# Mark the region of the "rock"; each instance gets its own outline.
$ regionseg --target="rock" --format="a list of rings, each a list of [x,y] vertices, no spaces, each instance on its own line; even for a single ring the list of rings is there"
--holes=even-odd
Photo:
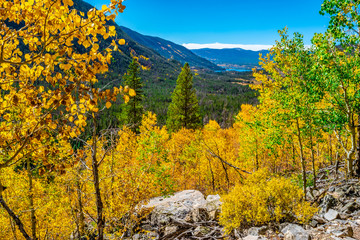
[[[359,204],[355,202],[351,202],[347,203],[344,207],[342,207],[340,211],[346,213],[346,214],[350,214],[355,211],[359,209]]]
[[[349,196],[354,195],[355,191],[354,187],[352,186],[350,186],[345,192],[347,196]]]
[[[268,230],[268,227],[267,226],[264,226],[260,227],[253,227],[249,229],[245,232],[247,232],[247,235],[256,236],[265,235],[267,230]]]
[[[193,209],[191,213],[193,222],[207,221],[209,219],[209,215],[207,209],[208,208],[204,208],[200,207],[201,208],[197,208]]]
[[[153,209],[151,213],[151,225],[166,225],[170,223],[171,217],[184,220],[188,216],[186,215],[192,214],[195,209],[202,208],[206,208],[207,201],[205,199],[202,193],[196,190],[186,190],[184,191],[178,192],[171,196],[167,197],[157,197],[150,200],[148,204],[142,206],[142,208],[149,209]]]
[[[204,226],[199,226],[197,227],[196,227],[194,231],[194,235],[198,237],[201,236],[203,236],[209,233],[212,230],[208,227]]]
[[[178,227],[176,226],[166,226],[164,232],[165,237],[173,234],[177,232],[178,231]]]
[[[313,219],[310,223],[310,226],[314,228],[318,225],[318,221],[317,221]]]
[[[220,201],[220,197],[217,193],[217,195],[208,195],[206,199],[207,202],[216,202]]]
[[[219,215],[220,215],[222,202],[220,200],[220,196],[218,195],[208,195],[206,199],[207,203],[206,206],[209,216],[210,220],[214,220],[218,219]]]
[[[311,239],[309,234],[300,234],[298,233],[294,234],[290,232],[286,232],[284,235],[284,240],[309,240]]]
[[[348,227],[341,228],[332,232],[331,232],[334,236],[339,237],[352,237],[353,235],[353,231],[352,227],[348,226]]]
[[[336,200],[332,195],[328,194],[322,199],[322,202],[319,207],[322,209],[322,212],[327,212],[330,208],[335,206],[336,204]]]
[[[284,239],[287,240],[309,240],[311,239],[309,233],[302,227],[298,225],[294,224],[288,224],[288,225],[281,230],[281,231],[284,235]]]
[[[340,218],[343,219],[347,219],[351,217],[351,215],[346,213],[342,213],[342,211],[339,215]]]
[[[346,190],[345,190],[342,188],[335,188],[335,190],[333,194],[333,197],[337,199],[342,199],[346,197]]]
[[[333,235],[337,237],[344,237],[347,235],[345,233],[339,230],[332,232]]]
[[[246,240],[258,240],[262,239],[258,236],[249,235],[243,238],[241,239]]]
[[[141,236],[140,234],[136,234],[132,236],[132,240],[138,240],[142,237]]]
[[[290,223],[286,222],[282,223],[279,225],[279,231],[282,232],[284,228],[285,229]]]
[[[335,211],[337,210],[329,209],[324,216],[325,219],[329,221],[335,220],[335,219],[339,218],[339,212]]]
[[[326,220],[323,218],[317,215],[314,215],[313,218],[313,220],[317,221],[318,223],[322,224],[326,223]]]
[[[148,224],[144,224],[140,227],[144,230],[147,231],[152,231],[153,229],[154,228],[150,225]]]
[[[346,228],[341,231],[343,231],[345,235],[343,236],[349,237],[353,237],[354,233],[353,228],[350,226],[346,226],[348,227],[344,227]]]
[[[148,232],[146,235],[145,239],[159,239],[159,234],[156,232],[155,232],[151,231],[153,232]]]

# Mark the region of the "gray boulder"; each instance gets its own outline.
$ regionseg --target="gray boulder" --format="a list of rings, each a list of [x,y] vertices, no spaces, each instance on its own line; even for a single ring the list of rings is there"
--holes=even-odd
[[[150,200],[148,204],[141,206],[143,208],[148,209],[152,209],[151,214],[151,225],[166,225],[171,222],[171,218],[180,219],[185,219],[195,211],[195,209],[202,208],[206,208],[207,201],[205,200],[204,195],[200,192],[196,190],[187,190],[178,192],[171,196],[167,197],[157,197]],[[193,215],[189,220],[194,219]]]
[[[359,204],[355,202],[350,202],[346,204],[340,211],[346,213],[346,214],[350,214],[359,209]]]
[[[268,230],[268,227],[267,226],[264,226],[260,227],[253,227],[247,230],[247,235],[256,236],[265,235],[267,230]]]
[[[331,195],[329,194],[325,196],[322,200],[322,202],[319,207],[321,208],[324,213],[328,211],[328,210],[336,205],[336,199]]]
[[[284,235],[284,239],[287,240],[310,240],[310,234],[302,227],[298,225],[294,224],[288,224],[288,225],[281,230],[281,231]]]
[[[338,211],[331,209],[330,209],[325,213],[324,217],[326,220],[331,221],[339,218],[340,216]]]
[[[249,235],[249,236],[244,237],[243,240],[261,240],[262,238],[258,236]]]
[[[206,199],[206,208],[208,212],[210,220],[216,220],[219,216],[220,215],[222,202],[220,200],[220,196],[218,195],[208,195]]]

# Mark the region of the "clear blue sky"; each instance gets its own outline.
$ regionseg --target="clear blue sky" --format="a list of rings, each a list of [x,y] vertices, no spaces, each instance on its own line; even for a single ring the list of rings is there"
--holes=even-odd
[[[123,3],[126,7],[125,11],[117,17],[116,22],[120,25],[128,27],[142,34],[161,37],[179,44],[188,43],[212,43],[216,42],[232,44],[264,44],[273,45],[275,41],[278,37],[277,30],[287,26],[291,32],[297,31],[304,35],[306,44],[310,44],[310,40],[315,32],[325,32],[329,17],[320,15],[319,12],[323,0],[260,0],[256,1],[246,0],[127,0]],[[99,8],[104,4],[108,4],[109,0],[86,0],[91,4]]]

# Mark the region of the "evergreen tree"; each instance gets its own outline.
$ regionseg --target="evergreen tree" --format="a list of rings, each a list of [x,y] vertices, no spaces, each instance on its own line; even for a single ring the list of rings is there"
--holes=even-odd
[[[175,90],[172,94],[172,101],[168,109],[167,118],[167,125],[170,130],[178,130],[183,127],[190,129],[195,129],[201,125],[201,118],[200,118],[198,101],[193,86],[193,77],[188,63],[186,63],[182,69],[181,73],[178,77]]]
[[[142,103],[143,99],[143,89],[142,91],[143,84],[141,79],[139,76],[140,71],[140,67],[138,61],[134,58],[132,62],[129,65],[128,70],[124,78],[124,82],[127,86],[135,91],[136,95],[133,97],[131,97],[128,103],[124,105],[122,117],[124,123],[130,127],[134,132],[139,132],[139,128],[144,110]]]

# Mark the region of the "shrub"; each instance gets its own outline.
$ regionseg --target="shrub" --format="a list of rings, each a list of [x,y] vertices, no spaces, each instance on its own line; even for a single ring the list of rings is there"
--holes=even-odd
[[[243,185],[237,185],[229,194],[222,197],[223,204],[220,218],[220,222],[225,228],[227,232],[231,232],[234,228],[253,226],[259,225],[270,222],[279,222],[296,220],[300,223],[304,223],[309,221],[317,209],[304,200],[302,190],[288,179],[283,177],[274,177],[269,179],[268,174],[263,170],[254,173],[246,179]]]

